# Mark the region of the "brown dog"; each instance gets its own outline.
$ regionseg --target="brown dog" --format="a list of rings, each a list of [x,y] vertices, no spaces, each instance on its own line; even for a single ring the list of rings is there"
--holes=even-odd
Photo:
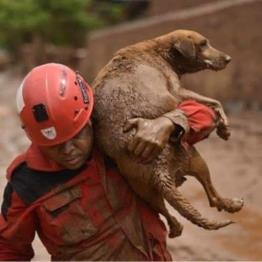
[[[206,220],[181,194],[177,188],[182,182],[185,175],[195,176],[203,186],[207,194],[210,205],[230,212],[241,210],[244,201],[236,199],[226,199],[219,196],[212,184],[207,166],[195,148],[191,147],[189,153],[183,150],[179,143],[168,143],[156,159],[148,164],[138,163],[126,150],[127,141],[132,138],[134,132],[123,133],[123,128],[127,120],[135,117],[153,119],[175,109],[180,102],[187,99],[193,99],[210,106],[217,112],[220,118],[216,133],[224,139],[228,139],[229,135],[227,118],[219,101],[198,94],[181,87],[179,80],[183,74],[196,72],[204,69],[219,70],[223,69],[231,59],[229,56],[211,47],[208,40],[196,32],[185,30],[177,30],[169,34],[124,48],[117,52],[113,58],[99,73],[93,84],[95,91],[95,132],[98,143],[102,150],[110,157],[115,160],[121,172],[128,180],[133,189],[155,209],[167,218],[170,228],[170,237],[179,236],[182,231],[182,227],[176,219],[168,213],[164,203],[165,198],[179,213],[194,223],[206,229],[217,229],[233,222],[229,221],[219,222]]]

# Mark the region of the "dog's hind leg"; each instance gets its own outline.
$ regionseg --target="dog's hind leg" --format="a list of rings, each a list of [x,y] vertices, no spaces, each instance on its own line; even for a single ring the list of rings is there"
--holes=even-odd
[[[140,164],[124,154],[122,154],[117,160],[117,164],[121,174],[122,174],[127,178],[130,185],[135,192],[144,200],[158,213],[162,214],[167,220],[169,227],[169,237],[173,238],[181,235],[183,228],[183,226],[179,223],[175,217],[170,214],[165,205],[164,201],[163,196],[156,191],[152,184],[150,173],[150,168],[146,165]]]
[[[172,238],[177,237],[181,235],[183,230],[183,226],[179,223],[175,217],[170,214],[165,205],[163,197],[156,192],[155,193],[151,198],[151,205],[154,210],[162,214],[167,220],[169,227],[169,237]]]
[[[203,186],[207,195],[209,202],[210,206],[212,207],[216,207],[219,211],[224,210],[231,213],[239,211],[243,206],[243,201],[242,199],[232,198],[234,199],[227,198],[223,198],[218,194],[213,185],[211,179],[209,170],[206,163],[194,147],[192,147],[191,150],[191,157],[189,166],[189,170],[188,174],[195,177]]]
[[[175,185],[171,184],[172,180],[171,181],[165,180],[166,176],[164,175],[156,174],[155,179],[155,185],[158,189],[158,193],[163,195],[164,197],[171,206],[177,210],[180,214],[193,223],[205,229],[212,230],[216,230],[220,228],[224,227],[233,223],[233,222],[229,220],[221,222],[215,221],[211,221],[205,218],[192,206],[188,200],[183,197],[183,196],[178,190]]]

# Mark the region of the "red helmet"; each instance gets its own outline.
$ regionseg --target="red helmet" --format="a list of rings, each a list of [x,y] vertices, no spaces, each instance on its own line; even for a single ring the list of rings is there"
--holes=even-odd
[[[17,106],[23,126],[30,140],[38,145],[45,146],[49,146],[62,143],[74,137],[86,124],[89,120],[93,109],[93,93],[90,87],[80,75],[66,66],[61,64],[50,63],[36,67],[27,74],[17,92]]]

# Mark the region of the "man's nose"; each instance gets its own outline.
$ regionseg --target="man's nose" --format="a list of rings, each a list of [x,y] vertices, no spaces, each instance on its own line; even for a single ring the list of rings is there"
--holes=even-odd
[[[66,141],[63,145],[63,149],[62,150],[64,154],[69,155],[73,152],[75,148],[74,144],[72,140],[68,140],[70,141]]]

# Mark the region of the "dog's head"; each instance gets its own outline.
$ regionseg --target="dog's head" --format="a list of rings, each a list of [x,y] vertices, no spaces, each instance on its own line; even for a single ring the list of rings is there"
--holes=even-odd
[[[223,52],[216,49],[211,46],[208,39],[196,32],[188,30],[177,30],[167,35],[166,40],[169,43],[166,45],[168,48],[168,59],[171,64],[175,67],[179,69],[183,73],[187,73],[196,72],[205,69],[217,70],[221,70],[225,68],[227,64],[231,61],[231,57]],[[161,40],[165,41],[165,36],[163,36]]]

